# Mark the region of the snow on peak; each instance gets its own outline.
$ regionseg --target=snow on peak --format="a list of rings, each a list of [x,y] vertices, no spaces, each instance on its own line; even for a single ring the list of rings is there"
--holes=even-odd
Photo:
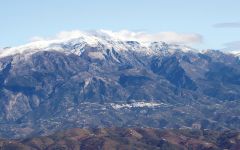
[[[232,54],[236,56],[240,57],[240,51],[231,51],[230,54]]]
[[[34,37],[34,41],[27,44],[11,48],[8,48],[4,50],[0,51],[0,57],[3,57],[16,54],[21,54],[26,52],[29,53],[29,52],[32,53],[39,51],[48,50],[59,50],[59,51],[63,50],[60,45],[68,42],[74,39],[78,39],[78,42],[82,42],[84,41],[88,43],[89,44],[93,45],[98,43],[98,38],[94,36],[92,36],[86,32],[76,31],[72,31],[70,32],[62,32],[58,34],[55,38],[46,38],[48,39],[38,38]]]
[[[190,42],[197,42],[198,36],[193,34],[180,34],[169,32],[165,32],[154,34],[150,34],[143,32],[134,32],[123,30],[118,32],[114,32],[109,30],[105,30],[89,31],[88,32],[76,30],[75,31],[65,32],[61,32],[54,38],[49,38],[43,39],[45,38],[34,37],[32,42],[27,44],[11,48],[7,48],[0,51],[0,57],[4,57],[6,56],[25,53],[30,54],[40,51],[47,51],[52,50],[65,52],[67,50],[62,47],[62,45],[74,44],[87,45],[94,47],[99,46],[99,44],[103,45],[108,48],[114,48],[118,50],[133,50],[144,51],[148,54],[153,53],[158,49],[163,49],[167,46],[174,50],[178,49],[182,49],[183,51],[187,51],[190,49],[185,46],[180,47],[175,44],[171,44],[169,45],[163,42],[157,42],[160,41],[166,41],[170,43],[182,43]],[[70,51],[80,55],[82,52]],[[152,50],[153,47],[156,50]]]

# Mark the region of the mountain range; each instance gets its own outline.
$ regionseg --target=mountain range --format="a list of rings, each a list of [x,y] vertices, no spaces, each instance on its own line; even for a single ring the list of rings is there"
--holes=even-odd
[[[139,41],[127,40],[121,40],[103,31],[83,32],[76,37],[60,39],[53,39],[41,40],[17,47],[10,47],[0,50],[0,137],[7,138],[19,138],[37,135],[48,135],[56,131],[77,127],[82,128],[134,127],[187,129],[189,128],[208,129],[220,131],[240,129],[240,61],[238,53],[228,53],[215,50],[197,50],[187,46],[162,42],[154,41],[148,43]]]

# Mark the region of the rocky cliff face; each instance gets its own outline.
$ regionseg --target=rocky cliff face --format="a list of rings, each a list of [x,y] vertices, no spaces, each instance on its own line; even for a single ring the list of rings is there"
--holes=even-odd
[[[237,56],[212,50],[201,52],[187,47],[159,42],[155,42],[146,46],[139,42],[131,41],[119,41],[96,35],[92,36],[93,41],[89,42],[86,37],[58,42],[49,42],[44,44],[34,43],[23,46],[2,50],[0,56],[0,137],[12,137],[27,136],[33,134],[46,134],[63,128],[82,127],[137,126],[163,128],[190,128],[195,123],[200,124],[202,128],[207,128],[220,130],[229,129],[239,129],[240,120],[239,116],[240,92],[240,62]]]

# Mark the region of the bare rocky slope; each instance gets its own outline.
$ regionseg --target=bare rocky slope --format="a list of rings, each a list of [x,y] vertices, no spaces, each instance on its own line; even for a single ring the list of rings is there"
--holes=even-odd
[[[75,128],[75,129],[68,130],[63,132],[58,132],[49,136],[35,137],[19,140],[0,140],[0,149],[9,150],[17,149],[22,150],[90,150],[131,150],[135,149],[142,150],[221,150],[225,149],[232,150],[240,150],[240,133],[238,132],[224,131],[226,132],[215,132],[207,130],[165,130],[161,130],[146,128],[112,128],[104,129],[106,128],[98,129],[79,129]]]

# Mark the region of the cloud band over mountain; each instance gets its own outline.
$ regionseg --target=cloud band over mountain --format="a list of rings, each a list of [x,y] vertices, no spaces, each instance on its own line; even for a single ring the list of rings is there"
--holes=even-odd
[[[168,43],[181,44],[197,44],[202,42],[203,40],[202,36],[200,34],[192,33],[187,33],[167,32],[150,33],[144,32],[134,32],[127,30],[122,30],[117,32],[109,30],[98,30],[96,31],[91,31],[88,33],[93,34],[102,34],[102,36],[113,38],[117,40],[121,40],[123,41],[128,40],[137,41],[141,42],[146,43],[157,41],[163,41]],[[35,41],[50,40],[54,40],[73,39],[76,38],[81,37],[83,33],[85,34],[89,32],[87,32],[78,30],[74,30],[72,31],[64,31],[57,34],[55,38],[50,38],[34,37],[30,40]]]

